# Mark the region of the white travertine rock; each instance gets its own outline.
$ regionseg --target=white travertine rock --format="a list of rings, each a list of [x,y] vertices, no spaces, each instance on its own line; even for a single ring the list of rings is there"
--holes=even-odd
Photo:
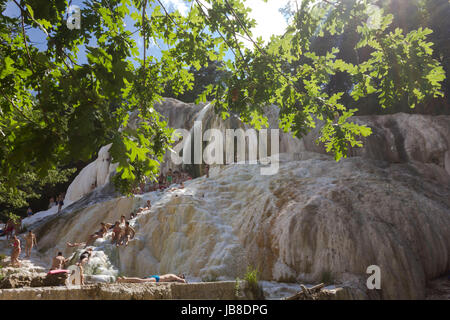
[[[258,165],[238,165],[212,166],[210,178],[201,177],[185,183],[185,189],[171,192],[154,192],[132,198],[121,197],[88,206],[80,211],[59,217],[38,229],[40,248],[48,253],[70,241],[83,241],[98,228],[100,222],[113,222],[145,203],[148,198],[152,201],[152,210],[139,216],[131,222],[138,232],[127,248],[117,248],[108,244],[110,240],[96,242],[97,249],[104,252],[95,270],[112,270],[111,265],[122,273],[131,276],[145,276],[150,274],[183,272],[196,277],[216,278],[223,280],[241,277],[249,264],[260,269],[262,278],[269,281],[288,279],[300,282],[316,283],[330,277],[342,282],[350,282],[369,297],[378,295],[365,289],[366,268],[373,264],[380,266],[382,283],[381,298],[423,299],[426,282],[450,270],[450,116],[395,115],[354,117],[355,122],[370,125],[374,134],[363,141],[365,147],[351,150],[350,158],[337,162],[325,153],[323,146],[317,145],[318,127],[302,140],[280,133],[280,169],[278,175],[262,176]],[[194,120],[202,121],[203,129],[247,128],[236,116],[222,121],[209,106],[186,104],[173,99],[167,99],[156,108],[168,119],[170,127],[190,130]],[[86,193],[93,182],[107,181],[114,165],[104,166],[100,157],[82,171],[66,192],[74,199]],[[275,129],[278,110],[271,106],[268,111],[270,127]]]
[[[108,144],[100,149],[97,159],[89,164],[84,168],[80,172],[67,189],[65,200],[67,202],[74,202],[82,198],[82,197],[96,188],[102,186],[109,181],[110,167],[110,163],[111,161],[109,151],[112,144]]]
[[[398,114],[375,116],[363,116],[353,117],[348,120],[359,124],[363,124],[372,128],[372,135],[363,139],[363,148],[352,148],[350,152],[350,156],[361,156],[365,158],[382,160],[394,163],[420,162],[429,167],[436,166],[440,167],[442,170],[441,174],[446,175],[450,179],[450,116],[435,116],[414,114],[396,113]],[[324,147],[315,143],[319,135],[320,125],[313,130],[303,139],[307,151],[325,153]]]
[[[37,231],[41,250],[48,253],[64,245],[66,241],[81,241],[97,230],[100,222],[113,222],[151,199],[153,208],[130,221],[138,233],[126,248],[109,245],[109,238],[95,243],[97,250],[103,251],[120,273],[132,276],[145,276],[150,274],[183,272],[191,276],[228,280],[243,276],[249,264],[260,269],[262,279],[284,282],[288,279],[306,283],[320,283],[326,276],[345,283],[350,279],[357,279],[357,290],[365,291],[366,270],[369,265],[378,265],[381,269],[381,298],[419,299],[424,297],[426,282],[447,272],[450,267],[450,186],[424,180],[414,164],[392,164],[355,157],[336,162],[332,157],[315,153],[306,153],[301,161],[281,162],[278,175],[261,176],[258,165],[229,165],[215,168],[209,179],[202,177],[185,183],[185,189],[169,192],[154,192],[132,198],[122,197],[93,205],[72,214],[58,217],[48,227],[44,225]]]

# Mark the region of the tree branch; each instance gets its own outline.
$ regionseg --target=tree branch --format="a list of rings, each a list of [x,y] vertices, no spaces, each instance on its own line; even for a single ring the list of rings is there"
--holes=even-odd
[[[15,105],[14,101],[4,93],[3,89],[0,86],[0,91],[3,96],[13,107],[15,109],[27,120],[32,123],[38,126],[40,126],[40,125],[31,119],[24,113],[22,109]]]
[[[145,70],[146,54],[146,32],[144,24],[145,22],[145,9],[147,2],[147,0],[145,0],[142,10],[142,18],[143,36],[144,45],[143,54],[143,62],[144,68]]]

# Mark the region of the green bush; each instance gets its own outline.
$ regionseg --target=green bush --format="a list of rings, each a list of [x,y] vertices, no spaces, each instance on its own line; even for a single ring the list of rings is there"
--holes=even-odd
[[[262,287],[259,283],[259,271],[255,268],[248,266],[247,271],[244,276],[244,279],[247,283],[248,287],[253,294],[255,299],[264,299],[264,293]]]
[[[240,280],[238,276],[236,279],[235,286],[235,297],[238,298],[241,296]]]

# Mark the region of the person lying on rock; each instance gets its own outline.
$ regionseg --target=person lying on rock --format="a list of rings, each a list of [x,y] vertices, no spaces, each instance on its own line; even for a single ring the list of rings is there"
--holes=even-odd
[[[37,245],[36,237],[32,230],[29,230],[28,234],[25,237],[26,243],[25,248],[26,254],[26,258],[30,258],[31,256],[31,251],[34,245],[38,246]]]
[[[101,226],[100,230],[89,236],[88,240],[86,242],[85,248],[99,238],[103,238],[106,233],[107,233],[108,229],[105,223],[101,222],[100,224]]]
[[[118,277],[116,282],[123,283],[134,283],[163,282],[172,282],[187,283],[183,274],[176,276],[178,275],[172,274],[165,274],[163,275],[153,275],[142,278],[132,277]]]
[[[147,206],[145,207],[140,207],[136,213],[132,215],[134,216],[134,217],[143,212],[144,211],[150,210],[151,208],[151,201],[149,200],[147,200]]]
[[[146,209],[142,207],[140,207],[135,214],[135,216],[136,216],[141,213]]]
[[[50,269],[50,271],[53,270],[59,270],[63,269],[65,264],[66,264],[69,259],[64,258],[64,257],[62,254],[62,252],[58,252],[56,256],[54,257],[52,261],[52,265]]]
[[[73,242],[75,243],[67,242],[66,241],[66,246],[69,247],[85,246],[87,244],[84,242],[79,242],[81,243]]]
[[[120,226],[120,222],[118,221],[116,221],[114,225],[112,237],[111,242],[113,244],[117,244],[115,245],[119,246],[119,241],[123,235],[124,231],[122,227]]]
[[[127,246],[129,242],[130,239],[134,238],[135,234],[135,229],[130,226],[128,221],[126,221],[124,230],[123,231],[123,235],[120,240],[119,245],[122,245],[124,242],[125,240],[125,246]]]
[[[14,267],[20,267],[21,264],[20,263],[19,259],[18,259],[21,252],[21,243],[17,236],[15,234],[13,237],[13,242],[11,245],[13,248],[11,255],[11,265]]]

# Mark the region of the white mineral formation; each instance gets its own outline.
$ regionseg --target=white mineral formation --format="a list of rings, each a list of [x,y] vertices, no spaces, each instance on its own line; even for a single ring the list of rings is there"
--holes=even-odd
[[[41,253],[51,255],[58,248],[64,248],[66,241],[85,241],[89,235],[98,230],[100,222],[113,222],[144,204],[147,199],[152,200],[152,208],[130,221],[137,233],[127,248],[110,245],[110,236],[95,242],[96,266],[87,268],[95,276],[114,277],[118,272],[130,276],[145,276],[150,274],[182,272],[196,278],[231,280],[243,276],[248,265],[258,268],[264,281],[318,283],[326,280],[338,283],[348,283],[365,298],[410,299],[424,298],[426,283],[450,271],[450,177],[448,173],[450,142],[450,117],[397,114],[386,116],[355,117],[355,121],[371,126],[375,134],[364,141],[364,149],[352,149],[352,157],[337,162],[312,142],[318,137],[315,130],[302,141],[280,134],[280,167],[277,175],[260,175],[260,165],[230,165],[212,166],[209,180],[203,176],[186,183],[182,190],[148,193],[130,198],[120,197],[89,203],[65,215],[56,216],[36,229]],[[170,126],[190,129],[194,120],[201,120],[205,128],[234,128],[244,126],[237,118],[219,119],[210,107],[182,103],[168,98],[158,109],[168,118]],[[106,182],[109,165],[106,145],[100,152],[99,158],[82,171],[69,188],[66,198],[77,200],[92,189],[92,184]],[[381,290],[368,290],[366,269],[372,264],[381,268]],[[275,110],[269,111],[271,127],[276,125]]]
[[[82,197],[96,188],[105,185],[109,180],[111,161],[109,150],[112,144],[108,144],[100,149],[97,159],[89,164],[84,168],[81,171],[67,189],[65,201],[70,202],[74,202],[82,198]]]
[[[395,165],[354,157],[337,163],[330,156],[306,153],[301,161],[281,162],[279,174],[271,176],[261,176],[257,165],[230,165],[212,170],[210,179],[203,177],[186,183],[185,189],[169,192],[154,192],[131,198],[123,197],[93,205],[72,214],[59,217],[48,226],[40,227],[38,236],[41,250],[50,254],[57,248],[63,248],[66,241],[83,241],[99,228],[99,222],[113,222],[145,203],[148,198],[152,200],[153,208],[130,221],[138,233],[127,247],[116,248],[109,243],[109,237],[94,244],[109,257],[109,262],[123,274],[134,276],[172,272],[184,272],[192,277],[229,280],[242,277],[248,264],[258,268],[264,280],[316,283],[328,278],[338,282],[351,281],[365,285],[367,266],[378,265],[382,273],[381,298],[424,298],[426,282],[447,272],[450,267],[450,187],[423,181],[413,165]]]

